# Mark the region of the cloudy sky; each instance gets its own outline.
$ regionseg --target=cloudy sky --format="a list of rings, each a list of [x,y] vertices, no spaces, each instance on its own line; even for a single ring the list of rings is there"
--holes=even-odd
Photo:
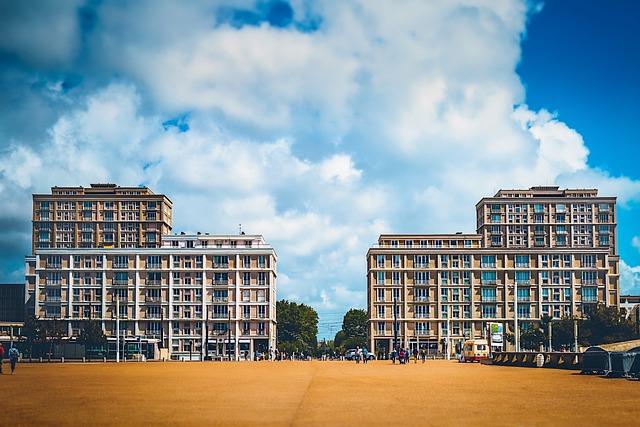
[[[551,184],[600,188],[601,194],[618,196],[623,285],[624,292],[640,292],[640,205],[639,138],[638,9],[622,3],[553,1],[543,4],[512,0],[352,1],[112,1],[0,1],[0,281],[22,281],[23,256],[30,251],[30,195],[56,185],[85,185],[100,182],[148,186],[174,200],[174,231],[235,232],[240,222],[247,233],[262,233],[279,251],[279,296],[312,304],[321,314],[321,337],[333,335],[346,308],[366,306],[364,254],[380,233],[475,231],[475,202],[499,189]]]

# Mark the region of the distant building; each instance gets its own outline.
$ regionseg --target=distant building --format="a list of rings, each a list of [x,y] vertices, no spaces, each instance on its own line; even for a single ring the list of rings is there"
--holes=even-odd
[[[234,358],[253,355],[255,351],[267,352],[276,346],[276,252],[260,235],[181,235],[162,235],[162,246],[157,248],[36,248],[34,256],[27,257],[27,282],[34,301],[32,313],[46,321],[63,322],[68,337],[77,337],[84,321],[90,319],[100,321],[113,351],[116,335],[116,318],[119,319],[120,336],[133,346],[139,343],[149,352],[154,346],[166,348],[173,358],[230,355]]]
[[[634,312],[634,310],[640,310],[640,295],[621,295],[620,298],[620,309],[623,310],[628,319]]]
[[[24,284],[0,284],[0,322],[24,322],[25,314],[25,304],[26,296]]]
[[[567,316],[581,316],[598,302],[608,306],[619,306],[619,258],[616,247],[616,197],[600,197],[595,189],[571,189],[561,190],[557,187],[533,187],[528,190],[501,190],[493,197],[484,198],[476,205],[477,219],[477,234],[415,234],[381,235],[377,244],[367,252],[367,274],[370,347],[378,353],[389,354],[397,335],[397,346],[415,348],[424,345],[435,351],[445,351],[471,337],[486,337],[489,324],[500,323],[504,331],[513,331],[516,320],[525,325],[546,315],[556,318]]]
[[[32,254],[37,249],[60,248],[111,248],[160,247],[162,235],[170,234],[172,226],[172,203],[166,195],[154,194],[148,187],[121,187],[114,184],[91,184],[90,187],[51,187],[51,194],[33,194],[33,205]]]

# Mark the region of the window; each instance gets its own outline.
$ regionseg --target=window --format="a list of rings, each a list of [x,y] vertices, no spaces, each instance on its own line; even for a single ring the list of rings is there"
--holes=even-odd
[[[420,304],[415,306],[415,317],[418,318],[428,318],[429,316],[429,312],[428,307],[429,306]]]
[[[495,268],[496,264],[496,257],[493,255],[483,255],[481,259],[481,267],[484,268]]]
[[[385,259],[384,255],[377,255],[376,260],[376,264],[378,268],[384,268],[385,266]]]
[[[376,295],[377,295],[376,301],[380,302],[384,302],[385,300],[385,290],[383,289],[377,289]]]
[[[495,305],[491,305],[483,304],[482,307],[482,317],[485,318],[496,318],[496,307]]]
[[[377,322],[377,331],[378,335],[384,335],[385,333],[385,322]]]
[[[392,268],[400,268],[401,266],[401,259],[400,255],[393,255],[392,258]]]
[[[517,316],[520,318],[530,318],[530,305],[526,304],[522,305],[518,305],[517,310]]]
[[[499,214],[491,214],[490,219],[491,223],[500,223],[501,221],[501,215]]]
[[[449,255],[441,255],[440,258],[440,267],[443,268],[448,268],[449,264]]]
[[[396,285],[400,284],[400,272],[395,271],[393,272],[392,273],[392,284]]]
[[[530,289],[528,288],[518,288],[517,293],[517,300],[520,301],[526,302],[530,301]]]
[[[244,272],[243,275],[243,279],[242,284],[245,285],[250,285],[251,276],[250,272]]]
[[[593,271],[583,271],[582,274],[582,279],[581,281],[583,285],[595,285],[597,282],[597,272]]]
[[[542,301],[549,301],[549,288],[542,288],[541,293]]]
[[[528,268],[529,266],[529,256],[527,255],[516,255],[515,260],[515,264],[516,268]]]
[[[497,301],[497,292],[495,288],[482,288],[481,293],[483,302],[493,302]]]
[[[250,268],[251,266],[251,257],[247,255],[243,256],[243,267],[246,268]]]
[[[448,300],[448,289],[441,288],[441,291],[440,298],[442,302],[447,302]]]
[[[385,318],[385,307],[383,306],[378,306],[377,310],[378,318]]]
[[[564,296],[564,301],[569,302],[570,302],[572,298],[571,297],[571,289],[569,288],[564,288],[563,292]]]
[[[463,268],[471,268],[471,259],[470,255],[462,255],[463,264]]]
[[[119,255],[114,257],[113,267],[116,268],[128,268],[129,264],[128,256],[124,255]]]
[[[415,301],[424,302],[428,301],[428,290],[424,288],[416,288],[415,291],[415,295],[414,297]]]
[[[528,285],[530,282],[530,272],[528,271],[516,271],[515,276],[515,280],[517,284],[521,284]]]
[[[497,275],[495,271],[482,271],[481,276],[481,280],[482,284],[496,284],[497,282]]]
[[[584,254],[583,256],[582,254],[581,264],[583,268],[594,268],[595,266],[595,259],[594,255],[588,254]]]
[[[581,293],[582,291],[582,301],[585,302],[596,302],[597,300],[597,288],[592,287],[588,287],[586,288],[582,288]]]
[[[258,275],[258,285],[263,285],[267,284],[266,281],[266,276],[264,272],[259,272]]]
[[[447,285],[448,283],[448,281],[449,273],[445,271],[442,271],[440,275],[440,283],[443,285]]]
[[[377,284],[382,285],[386,284],[385,283],[385,273],[381,271],[378,271],[377,274],[377,281],[376,279]]]
[[[401,299],[400,289],[396,288],[394,289],[392,289],[392,297],[394,302],[398,302],[402,300]]]
[[[258,268],[265,268],[266,266],[265,256],[264,255],[260,255],[258,258]]]
[[[429,273],[425,271],[418,271],[416,272],[415,273],[415,284],[428,284],[429,280]]]
[[[427,268],[429,264],[429,259],[428,255],[415,255],[414,258],[414,268]]]

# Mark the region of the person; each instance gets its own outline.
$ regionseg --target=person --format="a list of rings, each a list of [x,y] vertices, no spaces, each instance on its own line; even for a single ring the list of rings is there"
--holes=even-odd
[[[363,360],[364,364],[367,364],[368,362],[368,350],[365,348],[363,348]]]
[[[12,346],[9,351],[8,354],[10,362],[11,370],[11,374],[13,375],[19,356],[19,352],[18,349]]]
[[[396,362],[397,353],[395,348],[391,351],[391,355],[392,363],[395,364]]]
[[[403,348],[401,348],[399,352],[399,358],[400,364],[404,364],[405,362],[405,352]]]
[[[358,364],[360,363],[361,355],[361,348],[360,350],[359,346],[356,346],[355,352],[354,354],[354,358],[356,362],[356,364]]]
[[[420,352],[421,356],[422,363],[425,363],[426,359],[426,351],[423,347]]]
[[[5,351],[4,347],[1,342],[0,345],[0,375],[3,374],[3,360],[5,355]]]
[[[414,347],[413,353],[414,359],[414,363],[418,364],[417,363],[418,357],[418,351],[417,346],[415,349]]]

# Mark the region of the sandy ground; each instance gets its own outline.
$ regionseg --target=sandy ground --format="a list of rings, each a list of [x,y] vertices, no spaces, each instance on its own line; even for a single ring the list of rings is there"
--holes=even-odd
[[[640,425],[640,382],[579,375],[574,371],[488,366],[442,361],[431,361],[403,366],[382,361],[361,365],[349,362],[314,362],[165,363],[19,364],[14,376],[5,375],[0,378],[1,407],[0,416],[7,425],[201,425],[313,425],[336,426],[363,425],[409,426],[424,425]]]

